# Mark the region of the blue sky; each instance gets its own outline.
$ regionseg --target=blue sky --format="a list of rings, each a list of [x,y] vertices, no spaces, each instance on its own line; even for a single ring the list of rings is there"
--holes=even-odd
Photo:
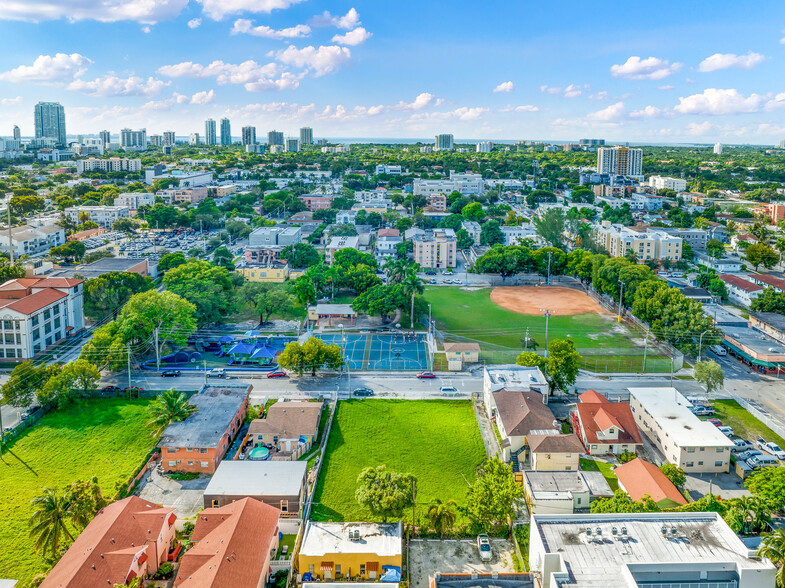
[[[602,5],[572,2],[413,2],[297,0],[101,0],[0,0],[0,34],[5,50],[0,53],[0,135],[8,135],[17,123],[25,136],[32,134],[32,106],[41,99],[64,103],[69,133],[94,133],[106,127],[116,134],[121,127],[146,127],[151,134],[174,129],[178,135],[204,131],[204,118],[230,116],[235,137],[244,124],[256,125],[258,134],[274,128],[293,134],[303,125],[313,126],[316,137],[427,137],[449,131],[462,138],[576,140],[583,137],[603,137],[610,140],[669,142],[777,143],[785,138],[785,5],[779,0],[763,0],[744,8],[737,3],[696,0],[652,3],[609,2]]]

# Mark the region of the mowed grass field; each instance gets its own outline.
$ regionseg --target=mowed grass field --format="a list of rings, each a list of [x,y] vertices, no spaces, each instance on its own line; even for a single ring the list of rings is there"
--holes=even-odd
[[[443,501],[452,499],[465,506],[468,483],[474,481],[477,466],[486,458],[483,442],[470,401],[420,400],[385,400],[369,399],[341,401],[338,406],[315,496],[312,518],[321,521],[374,521],[369,511],[359,506],[355,499],[357,477],[365,467],[385,464],[389,470],[412,473],[417,478],[416,495],[418,523],[422,520],[429,504],[438,497]],[[410,510],[403,519],[411,520]]]
[[[0,578],[28,579],[47,568],[42,556],[33,552],[34,540],[29,537],[28,521],[33,509],[30,502],[46,486],[61,488],[68,484],[96,476],[105,496],[111,498],[115,493],[116,483],[133,475],[157,441],[149,435],[147,409],[152,399],[127,400],[121,399],[93,399],[62,411],[49,413],[12,443],[0,456],[0,554]]]
[[[545,344],[545,318],[541,315],[525,315],[503,308],[490,300],[491,288],[470,290],[454,287],[426,288],[425,298],[432,306],[432,313],[439,329],[455,336],[465,337],[490,344],[520,350],[525,331],[529,327],[529,337],[536,340],[541,350]],[[589,313],[572,315],[552,316],[549,320],[549,340],[570,337],[578,349],[595,348],[607,348],[625,349],[636,347],[631,338],[621,333],[612,331],[618,326],[615,317]]]

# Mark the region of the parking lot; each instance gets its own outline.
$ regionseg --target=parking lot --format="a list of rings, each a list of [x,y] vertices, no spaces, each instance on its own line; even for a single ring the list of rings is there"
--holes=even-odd
[[[496,539],[492,540],[492,548],[493,556],[490,562],[481,562],[475,540],[466,540],[412,540],[409,544],[409,565],[410,587],[415,588],[429,588],[430,579],[437,573],[470,573],[514,572],[513,556],[514,548],[511,541]]]

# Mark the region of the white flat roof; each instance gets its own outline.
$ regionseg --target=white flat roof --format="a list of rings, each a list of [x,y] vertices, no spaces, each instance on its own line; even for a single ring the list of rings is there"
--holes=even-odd
[[[622,572],[624,568],[638,564],[691,564],[698,567],[702,564],[731,563],[745,569],[774,570],[771,563],[746,557],[748,550],[718,514],[708,513],[670,513],[558,515],[532,515],[532,547],[537,542],[542,544],[546,553],[558,553],[575,578],[574,582],[568,582],[569,586],[612,588],[628,588],[631,584]],[[627,538],[621,536],[622,527],[626,528]],[[601,539],[597,537],[596,528],[602,531]],[[587,535],[586,528],[591,528],[592,536]],[[662,527],[666,526],[667,534],[663,536]],[[618,530],[615,537],[612,532],[614,526]],[[675,526],[676,534],[670,532]]]
[[[298,496],[307,470],[307,461],[273,461],[225,460],[220,463],[204,492],[207,495],[280,496]]]
[[[381,556],[393,556],[402,554],[402,536],[400,523],[343,523],[315,522],[311,521],[307,526],[300,551],[301,555],[314,556],[320,556],[339,553],[375,554]],[[360,538],[357,542],[349,540],[349,531],[360,530]]]
[[[681,447],[703,446],[726,447],[733,447],[733,443],[713,425],[706,421],[702,421],[689,410],[691,403],[673,387],[649,387],[645,388],[629,387],[629,391],[646,409],[653,418],[676,444]]]

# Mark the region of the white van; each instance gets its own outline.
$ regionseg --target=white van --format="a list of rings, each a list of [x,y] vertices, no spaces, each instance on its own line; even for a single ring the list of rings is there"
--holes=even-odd
[[[775,457],[771,455],[761,454],[752,457],[745,461],[748,465],[754,469],[758,469],[768,467],[780,466],[779,460]]]
[[[711,345],[709,349],[715,354],[719,356],[725,356],[727,355],[727,351],[723,346],[716,344],[715,345]]]

